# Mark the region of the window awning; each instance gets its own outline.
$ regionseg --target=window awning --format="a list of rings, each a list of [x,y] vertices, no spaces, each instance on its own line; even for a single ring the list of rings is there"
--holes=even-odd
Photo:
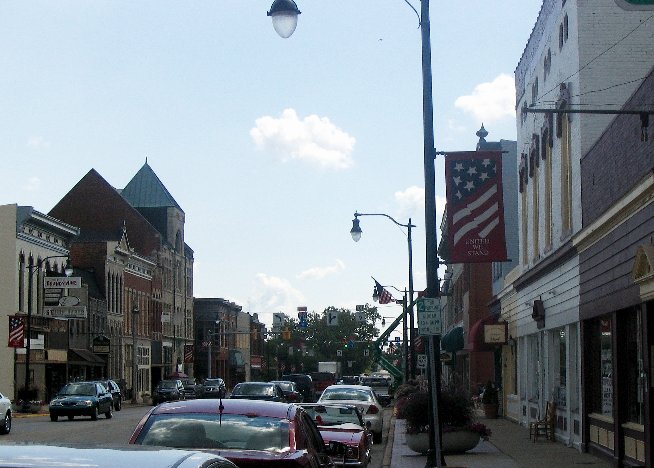
[[[92,352],[88,350],[84,349],[68,349],[68,364],[99,366],[105,366],[106,362],[101,358]]]
[[[469,343],[471,351],[493,351],[497,345],[506,344],[506,323],[498,324],[498,315],[490,315],[475,322],[470,328]],[[487,329],[486,325],[493,326],[493,329]]]
[[[454,353],[464,348],[463,327],[459,326],[456,326],[443,335],[441,339],[441,350],[450,352]]]

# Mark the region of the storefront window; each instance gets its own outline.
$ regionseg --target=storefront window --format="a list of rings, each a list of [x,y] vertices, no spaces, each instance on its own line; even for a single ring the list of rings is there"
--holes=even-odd
[[[600,346],[601,394],[601,402],[599,407],[601,414],[609,416],[613,415],[613,385],[612,381],[613,367],[612,332],[612,326],[610,318],[600,319]]]
[[[567,385],[569,392],[569,400],[568,405],[573,413],[579,413],[579,394],[578,361],[578,341],[577,336],[578,332],[578,328],[576,324],[570,324],[567,338],[569,342],[568,377]]]
[[[528,336],[529,350],[529,373],[528,377],[529,393],[528,397],[530,401],[538,401],[540,397],[541,373],[541,366],[539,342],[538,338],[539,338],[538,334]]]
[[[552,377],[552,382],[551,397],[559,408],[567,406],[567,395],[566,391],[567,379],[567,368],[568,364],[567,353],[567,337],[565,327],[552,330],[551,335],[552,341],[550,366],[551,364],[550,374]]]
[[[624,336],[625,342],[625,352],[626,366],[620,366],[625,369],[626,377],[625,388],[626,392],[627,418],[629,422],[640,424],[644,424],[644,396],[646,381],[642,356],[643,354],[641,335],[642,326],[640,314],[635,310],[620,314],[620,322],[624,324],[625,330]]]

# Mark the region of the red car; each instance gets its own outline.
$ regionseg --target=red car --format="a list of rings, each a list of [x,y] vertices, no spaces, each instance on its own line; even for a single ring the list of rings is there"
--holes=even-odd
[[[189,400],[162,404],[150,410],[138,424],[130,440],[130,444],[199,449],[223,456],[242,468],[249,467],[334,467],[331,456],[343,450],[343,444],[331,444],[326,446],[321,435],[312,419],[305,410],[294,404],[267,401],[228,399],[224,400]]]
[[[355,405],[323,404],[302,404],[302,406],[316,423],[326,445],[332,442],[338,442],[345,445],[344,453],[332,457],[336,465],[351,467],[367,467],[371,460],[371,449],[373,442],[373,435],[370,429],[370,423],[365,423],[359,410]]]

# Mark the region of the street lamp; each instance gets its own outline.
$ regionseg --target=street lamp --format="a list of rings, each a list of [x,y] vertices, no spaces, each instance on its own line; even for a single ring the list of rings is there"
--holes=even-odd
[[[207,355],[207,378],[209,379],[213,376],[211,375],[212,371],[212,344],[213,338],[220,334],[215,332],[215,325],[219,324],[221,320],[214,320],[214,330],[207,330],[206,337],[207,335],[207,346],[208,350]]]
[[[298,15],[301,13],[296,4],[293,0],[275,0],[266,14],[272,18],[273,26],[276,32],[283,38],[287,38],[292,35],[296,28],[298,20]]]
[[[427,286],[425,297],[430,298],[440,297],[440,281],[438,275],[439,260],[438,253],[436,210],[435,171],[434,162],[435,156],[434,137],[431,49],[430,30],[430,0],[420,0],[421,6],[419,17],[421,33],[423,110],[423,165],[425,189],[425,221],[426,243],[426,272]],[[433,335],[429,337],[428,365],[429,387],[431,398],[429,426],[430,430],[430,446],[426,467],[443,466],[445,462],[441,448],[442,432],[442,426],[438,416],[438,405],[441,393],[440,372],[440,362],[437,362],[437,352],[440,347],[440,335]],[[295,16],[296,21],[299,10],[295,11],[286,9],[287,13]]]
[[[136,339],[136,322],[140,313],[139,305],[135,303],[132,308],[132,375],[132,403],[135,404],[137,403],[137,362]]]
[[[70,259],[68,255],[53,255],[37,260],[37,265],[28,265],[28,293],[27,316],[27,324],[25,346],[26,350],[24,387],[25,395],[28,395],[29,389],[30,371],[31,334],[31,326],[33,311],[33,274],[37,271],[42,271],[43,264],[48,260],[54,258],[66,258],[67,260],[64,269],[64,273],[68,278],[73,274],[73,270]],[[29,401],[27,404],[23,403],[23,409],[29,409]]]
[[[362,233],[359,217],[364,216],[380,216],[385,217],[390,220],[398,226],[407,228],[408,260],[408,273],[409,281],[408,302],[405,294],[403,313],[408,314],[409,320],[409,329],[410,341],[412,350],[410,356],[407,368],[412,379],[415,378],[416,372],[415,341],[414,319],[413,306],[414,291],[413,282],[412,243],[412,228],[416,226],[411,223],[410,217],[407,224],[403,224],[397,221],[392,217],[383,213],[361,213],[355,212],[352,227],[350,233],[355,243],[360,240]],[[405,331],[406,329],[406,319],[405,321]]]

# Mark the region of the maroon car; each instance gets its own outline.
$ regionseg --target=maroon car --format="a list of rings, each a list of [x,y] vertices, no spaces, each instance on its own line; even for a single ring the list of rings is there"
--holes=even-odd
[[[316,423],[326,445],[333,442],[344,444],[345,448],[339,456],[332,456],[336,465],[351,467],[367,467],[371,460],[371,450],[373,443],[373,436],[370,430],[370,423],[365,423],[359,410],[355,405],[323,404],[300,404]]]
[[[305,410],[294,404],[252,400],[227,399],[223,400],[191,400],[162,404],[150,410],[139,423],[130,440],[130,444],[136,444],[191,449],[199,449],[223,456],[241,467],[334,467],[331,455],[343,451],[343,444],[331,444],[326,446],[321,435],[312,419]]]

